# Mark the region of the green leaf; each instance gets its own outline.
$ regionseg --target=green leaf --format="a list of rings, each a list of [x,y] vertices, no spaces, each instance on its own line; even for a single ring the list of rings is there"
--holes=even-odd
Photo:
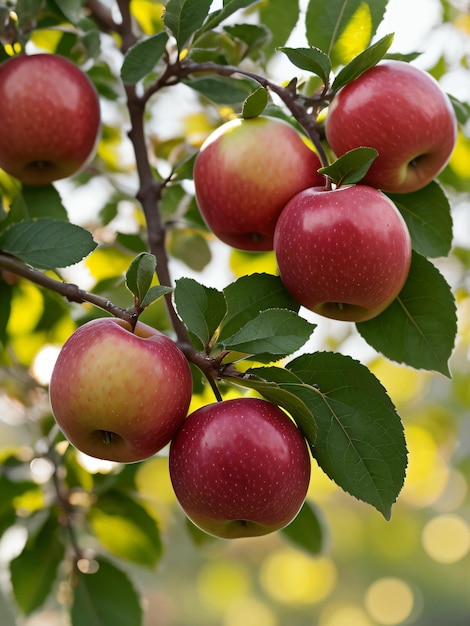
[[[173,291],[172,287],[163,286],[159,285],[155,285],[148,290],[145,296],[140,303],[141,307],[145,308],[149,306],[167,294]]]
[[[282,529],[282,533],[294,544],[314,556],[322,553],[325,546],[325,526],[324,522],[321,518],[319,509],[311,502],[306,500],[297,516],[289,525]]]
[[[190,278],[181,278],[176,281],[174,296],[177,311],[191,335],[199,340],[201,345],[199,347],[204,348],[208,347],[212,340],[220,324],[226,313],[226,302],[223,293],[214,288],[210,288],[202,285],[195,280]]]
[[[140,303],[145,297],[150,287],[154,277],[157,263],[156,258],[154,255],[147,252],[142,252],[134,258],[126,273],[126,286],[137,299]]]
[[[271,35],[269,31],[264,24],[236,24],[232,25],[224,26],[224,31],[230,35],[234,39],[241,41],[245,44],[246,48],[243,55],[244,58],[254,51],[264,46],[269,42]]]
[[[164,17],[165,26],[171,31],[177,42],[178,50],[181,51],[190,38],[203,24],[208,14],[212,0],[169,0],[166,6]]]
[[[464,126],[468,122],[470,118],[470,104],[469,104],[458,99],[454,96],[450,94],[447,94],[452,104],[455,114],[460,125]]]
[[[223,9],[211,13],[201,30],[201,33],[214,28],[220,24],[237,11],[257,3],[260,0],[229,0],[224,3]]]
[[[284,309],[268,309],[260,312],[257,317],[249,321],[233,335],[220,341],[221,345],[226,349],[240,352],[256,356],[258,361],[275,360],[291,354],[302,347],[311,335],[316,325],[300,317],[295,312]]]
[[[393,42],[394,33],[385,36],[357,56],[340,71],[333,82],[332,89],[336,91],[343,86],[359,77],[363,73],[378,63],[383,58]]]
[[[300,306],[287,291],[279,277],[262,273],[243,276],[225,288],[223,292],[227,303],[227,313],[221,328],[219,341],[236,334],[247,322],[256,318],[260,312],[269,309],[287,309],[298,313]]]
[[[25,220],[11,226],[0,235],[0,249],[17,257],[25,262],[42,269],[52,269],[66,267],[77,263],[95,249],[97,245],[94,241],[90,232],[74,224],[55,219],[42,218],[37,220]]]
[[[47,217],[62,220],[68,220],[68,216],[60,195],[56,188],[52,185],[36,186],[35,187],[23,185],[21,195],[24,206],[26,212],[24,217],[35,218]]]
[[[316,439],[316,424],[314,416],[307,405],[296,391],[298,387],[305,387],[304,383],[294,374],[283,368],[272,366],[249,369],[243,377],[228,377],[224,376],[224,380],[229,381],[233,384],[246,388],[255,390],[266,399],[284,408],[291,416],[313,450]]]
[[[200,273],[210,262],[212,258],[211,249],[206,238],[195,229],[186,228],[188,229],[180,229],[172,231],[170,236],[168,249],[172,257],[179,259],[185,263],[190,268]]]
[[[129,49],[125,56],[121,69],[121,79],[126,84],[134,84],[143,78],[153,70],[165,51],[168,40],[168,35],[164,32],[160,32],[137,43]]]
[[[269,97],[268,91],[263,87],[259,87],[246,98],[243,104],[242,117],[246,119],[251,118],[257,117],[262,114],[266,107],[268,103]]]
[[[141,626],[143,621],[143,613],[140,599],[133,585],[127,575],[110,562],[100,557],[97,561],[99,568],[97,572],[87,574],[80,572],[75,573],[77,579],[74,591],[73,603],[71,610],[71,626],[107,626],[111,624],[115,626]]]
[[[307,39],[309,45],[317,47],[324,51],[327,55],[331,54],[334,45],[346,26],[349,22],[361,3],[361,0],[330,0],[326,2],[323,0],[310,0],[308,4],[305,23]]]
[[[322,470],[343,489],[355,497],[374,506],[388,520],[391,515],[391,508],[403,486],[407,462],[407,452],[402,423],[392,402],[381,384],[368,368],[349,357],[338,353],[325,352],[302,355],[285,366],[306,385],[296,387],[296,393],[303,399],[315,416],[317,431],[314,456]],[[313,392],[314,385],[318,387],[317,392]]]
[[[39,488],[37,484],[31,481],[15,481],[8,478],[5,471],[5,475],[0,475],[0,491],[1,495],[0,502],[0,536],[12,525],[17,521],[15,502],[16,498],[30,492],[37,492]],[[2,305],[2,281],[0,281],[0,310]]]
[[[297,67],[301,69],[315,74],[320,77],[320,78],[324,84],[328,84],[331,71],[331,63],[328,55],[318,48],[313,47],[307,48],[300,48],[280,47],[279,50],[288,56],[289,60]]]
[[[435,266],[425,258],[414,251],[408,278],[401,292],[391,305],[377,317],[357,324],[358,331],[368,344],[388,358],[399,363],[403,363],[418,369],[433,370],[450,377],[448,362],[453,350],[457,331],[456,308],[454,297],[448,284]]]
[[[117,491],[110,491],[100,497],[90,510],[89,519],[92,528],[96,536],[104,546],[118,558],[149,567],[154,567],[162,555],[162,548],[159,531],[156,522],[138,502],[125,494]]]
[[[369,46],[384,16],[388,0],[327,0],[310,0],[307,8],[306,19],[306,28],[307,40],[310,45],[317,46],[331,57],[333,65],[345,65]]]
[[[289,3],[284,0],[266,0],[261,3],[259,11],[260,22],[268,28],[272,35],[271,40],[265,48],[267,55],[271,56],[277,48],[284,45],[290,37],[292,31],[299,20],[300,12],[299,0],[289,0]]]
[[[59,0],[61,1],[55,0],[53,3],[57,8],[72,24],[76,24],[80,19],[82,15],[83,7],[82,0]],[[40,0],[40,4],[44,3]],[[28,2],[31,0],[27,0]],[[35,0],[37,4],[37,0]]]
[[[0,344],[5,344],[7,337],[7,328],[10,317],[12,304],[13,290],[12,286],[3,280],[0,272]],[[1,533],[1,523],[0,525],[0,535]]]
[[[405,220],[411,236],[413,248],[424,256],[433,258],[448,255],[451,249],[453,237],[451,209],[450,203],[444,191],[437,181],[432,181],[429,185],[413,193],[401,194],[387,194],[399,209]]]
[[[193,89],[216,104],[222,104],[233,105],[242,103],[253,91],[259,85],[255,81],[244,79],[240,79],[222,76],[207,76],[202,78],[193,78],[181,81],[187,86]]]
[[[338,186],[356,183],[360,181],[365,175],[373,162],[378,156],[378,151],[373,148],[367,147],[361,147],[348,151],[331,164],[318,170],[321,173],[325,174],[331,178]]]
[[[46,520],[36,533],[30,536],[22,552],[10,562],[11,581],[16,602],[24,614],[28,615],[42,606],[52,589],[56,581],[57,570],[65,555],[65,548],[61,538],[61,527],[58,521],[56,511],[52,510]]]

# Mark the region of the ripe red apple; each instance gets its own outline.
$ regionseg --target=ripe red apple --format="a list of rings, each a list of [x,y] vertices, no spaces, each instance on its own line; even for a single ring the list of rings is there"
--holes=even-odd
[[[234,119],[224,124],[211,134],[203,144],[194,164],[194,180],[197,203],[208,226],[219,239],[231,246],[245,250],[258,251],[272,250],[275,224],[283,207],[296,193],[311,186],[324,184],[325,178],[316,171],[321,167],[318,156],[308,147],[299,134],[292,126],[281,120],[262,116],[249,119]]]
[[[264,535],[286,526],[297,514],[305,499],[310,479],[310,458],[306,441],[291,419],[275,404],[256,398],[240,398],[207,405],[197,410],[187,418],[171,443],[169,460],[170,476],[176,496],[187,516],[200,528],[210,534],[223,538],[232,538]]]
[[[86,75],[75,65],[66,58],[51,54],[36,54],[13,57],[0,65],[0,118],[1,122],[0,145],[0,166],[9,174],[28,185],[44,185],[56,180],[69,177],[83,167],[94,154],[100,127],[100,106],[96,90]]]
[[[64,434],[77,449],[93,457],[125,463],[135,462],[150,457],[166,445],[186,417],[192,393],[192,378],[187,360],[176,344],[169,338],[153,328],[138,322],[134,333],[125,321],[115,318],[102,318],[85,323],[72,334],[61,349],[50,382],[50,398],[53,415]]]
[[[455,145],[457,134],[456,117],[450,101],[437,82],[431,75],[405,62],[388,60],[370,69],[338,91],[329,108],[325,126],[326,137],[334,153],[339,156],[352,149],[364,146],[375,148],[379,153],[362,182],[389,192],[404,193],[415,191],[425,186],[439,174],[448,162]]]
[[[274,239],[274,247],[281,279],[287,289],[299,303],[308,309],[330,318],[358,322],[372,318],[385,309],[399,293],[408,275],[411,259],[411,246],[409,233],[401,214],[389,198],[375,188],[362,185],[351,185],[329,190],[322,188],[314,188],[301,192],[287,204],[278,221]]]

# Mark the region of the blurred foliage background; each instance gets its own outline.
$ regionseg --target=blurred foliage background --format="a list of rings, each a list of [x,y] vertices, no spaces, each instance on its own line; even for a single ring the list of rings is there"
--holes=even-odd
[[[418,626],[468,626],[470,618],[470,423],[470,132],[461,132],[452,161],[441,178],[452,201],[454,222],[454,255],[437,263],[456,292],[459,310],[459,336],[451,362],[452,379],[399,366],[373,354],[348,324],[323,321],[308,349],[338,349],[365,362],[384,384],[403,418],[410,455],[406,483],[388,523],[374,510],[346,495],[314,467],[309,496],[324,526],[322,551],[316,555],[300,549],[284,534],[231,542],[212,539],[189,527],[175,501],[163,455],[129,469],[101,463],[70,452],[68,463],[75,473],[77,499],[85,497],[83,490],[114,480],[132,481],[140,502],[158,523],[163,544],[152,543],[122,516],[103,509],[90,520],[95,535],[132,578],[144,602],[146,626],[369,626],[411,624]],[[16,284],[7,332],[10,344],[0,358],[0,459],[11,459],[12,450],[24,463],[17,468],[30,486],[13,498],[17,514],[25,518],[48,504],[52,463],[35,455],[51,422],[46,385],[56,353],[78,322],[91,313],[86,306],[72,305],[24,280]],[[141,247],[142,215],[132,198],[135,188],[133,157],[125,135],[126,114],[122,96],[109,68],[120,68],[114,45],[104,37],[99,58],[89,70],[101,93],[103,110],[103,135],[93,169],[77,179],[55,185],[73,221],[90,228],[101,245],[84,262],[63,272],[64,279],[107,295],[117,304],[129,304],[120,277]],[[421,52],[415,63],[432,73],[449,93],[470,105],[470,4],[464,0],[427,0],[408,2],[391,0],[378,34],[396,31],[394,51],[402,53]],[[194,149],[232,111],[206,101],[182,86],[158,95],[148,112],[148,128],[156,156],[178,162],[182,138]],[[190,228],[174,231],[169,241],[173,275],[194,275],[209,285],[220,286],[247,272],[275,270],[272,254],[248,255],[230,249]],[[25,528],[17,524],[7,529],[0,540],[0,625],[61,626],[69,622],[65,608],[68,589],[60,584],[42,608],[28,617],[18,616],[12,607],[8,565],[23,547],[27,534]],[[30,44],[49,51],[65,51],[80,60],[81,51],[58,30],[46,28],[33,34]],[[162,29],[162,4],[148,0],[132,0],[132,9],[145,34]],[[178,206],[189,201],[184,187],[174,187],[165,195],[163,207],[169,219],[178,219]],[[275,79],[286,80],[285,61],[274,53],[266,67]],[[168,322],[158,304],[144,313],[142,319],[161,328]],[[13,196],[15,183],[0,172],[0,188],[5,199]],[[343,43],[353,55],[361,30],[352,28]],[[275,31],[289,14],[286,2],[279,4],[279,24],[268,24]],[[0,526],[4,531],[10,511],[3,507],[0,486]],[[247,20],[264,20],[258,8],[250,11]],[[195,395],[192,409],[212,399]],[[292,30],[297,46],[304,33]],[[87,534],[84,542],[93,551],[93,539]],[[3,293],[12,288],[5,276]]]

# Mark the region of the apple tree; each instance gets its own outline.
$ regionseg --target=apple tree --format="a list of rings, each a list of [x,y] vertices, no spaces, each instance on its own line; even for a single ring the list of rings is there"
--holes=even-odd
[[[394,33],[379,34],[388,0],[311,0],[303,4],[273,0],[171,0],[153,3],[141,0],[21,0],[0,3],[0,166],[0,280],[1,404],[6,436],[0,452],[0,534],[22,528],[22,545],[8,563],[12,610],[27,617],[54,600],[66,609],[71,624],[142,624],[142,602],[128,569],[129,564],[155,569],[166,541],[157,516],[138,489],[138,473],[157,456],[167,461],[169,449],[199,408],[229,415],[212,445],[229,445],[231,493],[236,504],[250,500],[251,513],[227,510],[222,465],[203,475],[192,447],[178,447],[178,468],[187,462],[178,485],[181,503],[191,501],[205,476],[210,496],[183,526],[196,545],[209,539],[204,530],[217,536],[249,536],[277,530],[283,540],[316,555],[326,548],[321,512],[304,483],[293,511],[278,524],[256,510],[278,510],[306,466],[301,453],[282,490],[272,469],[278,461],[265,428],[256,431],[248,449],[248,429],[234,429],[233,398],[260,399],[288,414],[313,463],[344,492],[389,520],[406,478],[408,451],[402,418],[386,388],[367,364],[325,338],[333,326],[391,362],[451,379],[450,360],[457,341],[458,300],[468,298],[464,279],[454,285],[440,268],[446,261],[468,270],[469,254],[453,242],[453,200],[469,191],[468,179],[452,166],[452,153],[466,143],[470,105],[446,94],[435,79],[412,64],[420,54],[391,52]],[[156,411],[146,406],[148,389],[159,399],[183,396],[184,414],[171,432],[146,454],[121,456],[123,406],[137,405],[128,435],[144,449]],[[88,149],[74,152],[73,140],[90,120],[78,81],[51,78],[50,57],[66,59],[94,89],[100,105],[100,128],[86,129]],[[171,358],[163,375],[148,344],[163,334],[191,373],[191,393]],[[100,319],[110,321],[63,357],[62,345]],[[222,534],[211,516],[240,523],[236,534]],[[266,456],[268,492],[254,483]],[[33,179],[12,166],[15,159],[35,169]],[[10,71],[12,61],[26,69],[21,80]],[[77,432],[66,439],[65,412]],[[77,111],[68,124],[60,123],[70,105]],[[100,438],[93,448],[86,444],[90,430]],[[306,42],[290,36],[297,24]],[[294,219],[282,211],[297,202]],[[26,61],[39,61],[29,75]],[[65,168],[50,178],[55,163]]]

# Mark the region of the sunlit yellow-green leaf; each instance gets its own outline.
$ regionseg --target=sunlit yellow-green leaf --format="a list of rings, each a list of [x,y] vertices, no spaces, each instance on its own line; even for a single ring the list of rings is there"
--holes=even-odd
[[[163,22],[164,4],[154,0],[131,0],[131,9],[132,13],[142,28],[145,34],[151,35],[163,29]]]
[[[372,18],[369,5],[365,2],[362,2],[345,28],[336,42],[334,48],[334,56],[337,63],[344,65],[350,61],[367,47],[371,39],[373,26],[372,22]]]

